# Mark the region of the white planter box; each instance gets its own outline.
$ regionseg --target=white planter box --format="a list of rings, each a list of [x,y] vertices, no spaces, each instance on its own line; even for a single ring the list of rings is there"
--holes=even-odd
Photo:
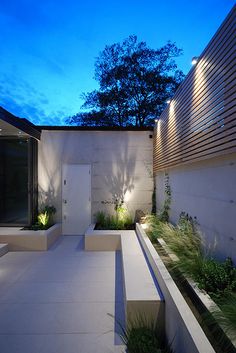
[[[46,230],[22,230],[21,231],[22,227],[4,227],[0,228],[0,243],[7,243],[10,251],[37,251],[48,250],[49,248],[56,240],[61,234],[61,225],[62,224],[58,223],[53,225],[53,226]]]

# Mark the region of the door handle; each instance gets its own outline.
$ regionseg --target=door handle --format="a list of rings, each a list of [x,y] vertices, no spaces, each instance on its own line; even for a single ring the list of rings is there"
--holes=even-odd
[[[67,200],[64,199],[63,202],[65,204],[67,204]]]

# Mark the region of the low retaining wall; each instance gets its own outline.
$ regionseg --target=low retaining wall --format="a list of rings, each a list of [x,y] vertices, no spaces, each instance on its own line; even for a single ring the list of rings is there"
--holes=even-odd
[[[165,299],[165,331],[169,342],[172,343],[172,347],[175,353],[213,353],[215,352],[196,319],[183,297],[172,278],[161,259],[157,253],[150,240],[140,225],[136,223],[136,232],[153,271],[156,277]]]
[[[85,234],[85,250],[92,251],[112,251],[121,250],[121,231],[117,230],[95,230],[95,224],[91,224],[89,228],[87,230]]]
[[[7,243],[10,251],[39,251],[48,250],[51,245],[55,242],[58,237],[62,234],[61,229],[61,224],[58,223],[46,230],[39,230],[35,231],[31,230],[20,230],[23,228],[6,227],[0,228],[0,243]]]

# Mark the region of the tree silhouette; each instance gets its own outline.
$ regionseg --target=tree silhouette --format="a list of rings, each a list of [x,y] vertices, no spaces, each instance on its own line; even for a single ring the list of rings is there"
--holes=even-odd
[[[96,59],[95,64],[95,78],[99,84],[99,89],[82,95],[84,102],[81,108],[83,111],[67,119],[67,122],[84,126],[118,126],[123,127],[132,125],[141,127],[147,125],[152,125],[164,108],[166,100],[172,96],[184,77],[182,71],[178,70],[174,59],[182,54],[182,50],[177,48],[174,43],[169,42],[159,49],[152,49],[147,46],[146,42],[138,42],[137,36],[131,35],[121,43],[116,43],[105,48]]]

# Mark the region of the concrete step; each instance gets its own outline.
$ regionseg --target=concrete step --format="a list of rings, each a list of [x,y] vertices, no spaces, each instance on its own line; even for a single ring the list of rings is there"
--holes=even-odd
[[[9,251],[8,246],[8,244],[4,243],[6,244],[0,244],[0,257],[4,255]]]

